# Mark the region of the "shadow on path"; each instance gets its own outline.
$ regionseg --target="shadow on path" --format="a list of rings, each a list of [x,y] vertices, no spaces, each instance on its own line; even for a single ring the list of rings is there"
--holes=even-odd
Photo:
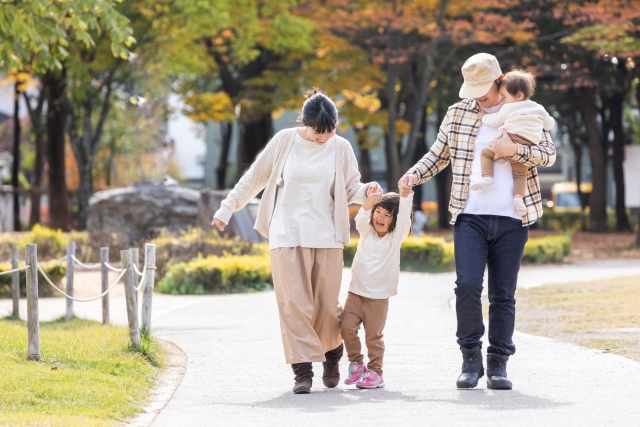
[[[443,403],[464,406],[471,406],[485,410],[507,411],[523,409],[543,410],[573,405],[569,402],[560,402],[541,397],[526,395],[514,390],[510,391],[496,391],[484,389],[466,390],[434,390],[435,395],[458,393],[458,399],[421,399],[409,394],[383,389],[368,390],[350,389],[323,389],[319,391],[315,391],[309,395],[298,395],[288,392],[270,400],[260,401],[246,405],[253,407],[298,409],[304,412],[318,412],[335,411],[338,407],[354,406],[371,403],[375,404],[382,403],[399,402],[405,404]]]

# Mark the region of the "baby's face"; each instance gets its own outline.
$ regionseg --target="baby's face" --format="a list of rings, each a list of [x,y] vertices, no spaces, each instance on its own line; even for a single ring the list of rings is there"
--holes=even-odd
[[[375,229],[379,235],[385,234],[389,232],[389,228],[391,224],[393,219],[393,215],[388,211],[384,208],[379,206],[375,210],[373,214],[373,224]]]
[[[524,100],[524,95],[520,92],[518,92],[518,97],[514,96],[507,91],[506,86],[507,85],[503,85],[499,90],[499,92],[503,99],[504,103],[511,103],[520,101]]]

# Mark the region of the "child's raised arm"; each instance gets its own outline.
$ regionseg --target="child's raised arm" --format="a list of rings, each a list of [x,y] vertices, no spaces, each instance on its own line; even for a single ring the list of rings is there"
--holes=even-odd
[[[382,196],[382,190],[380,186],[376,183],[372,183],[369,190],[369,193],[364,203],[360,209],[355,219],[356,228],[361,235],[366,234],[371,229],[370,220],[371,210],[375,204],[375,203],[379,202]]]
[[[503,125],[508,115],[505,111],[509,108],[504,108],[496,113],[485,113],[481,118],[482,123],[488,126],[493,127],[499,127]]]
[[[399,183],[400,199],[397,217],[396,226],[393,233],[394,239],[403,240],[407,237],[410,231],[412,223],[411,218],[413,198],[414,194],[410,187],[403,184],[404,183]]]

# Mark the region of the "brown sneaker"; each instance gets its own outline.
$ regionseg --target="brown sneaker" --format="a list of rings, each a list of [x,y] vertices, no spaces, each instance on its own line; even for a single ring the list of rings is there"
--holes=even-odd
[[[323,364],[323,384],[328,388],[335,388],[339,383],[340,379],[339,362],[343,354],[343,344],[339,344],[341,345],[335,349],[325,353],[325,357],[326,361]]]
[[[312,384],[312,378],[308,378],[304,377],[306,378],[295,379],[295,384],[292,390],[294,394],[309,394],[311,390]]]
[[[293,364],[291,365],[295,375],[295,384],[292,391],[296,394],[309,394],[311,390],[313,373],[312,366],[312,362],[302,362],[304,363]]]

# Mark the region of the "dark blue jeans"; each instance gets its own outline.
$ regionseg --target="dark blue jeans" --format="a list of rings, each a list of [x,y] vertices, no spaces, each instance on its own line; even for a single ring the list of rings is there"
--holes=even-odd
[[[495,353],[503,355],[511,355],[515,353],[515,346],[512,340],[515,320],[515,295],[518,274],[525,244],[528,239],[528,227],[522,227],[522,221],[501,216],[463,214],[458,216],[454,228],[454,246],[457,279],[455,291],[456,297],[457,331],[458,343],[461,348],[482,347],[481,339],[485,331],[483,320],[481,297],[485,267],[488,266],[489,332],[488,336],[489,342],[488,353]]]

